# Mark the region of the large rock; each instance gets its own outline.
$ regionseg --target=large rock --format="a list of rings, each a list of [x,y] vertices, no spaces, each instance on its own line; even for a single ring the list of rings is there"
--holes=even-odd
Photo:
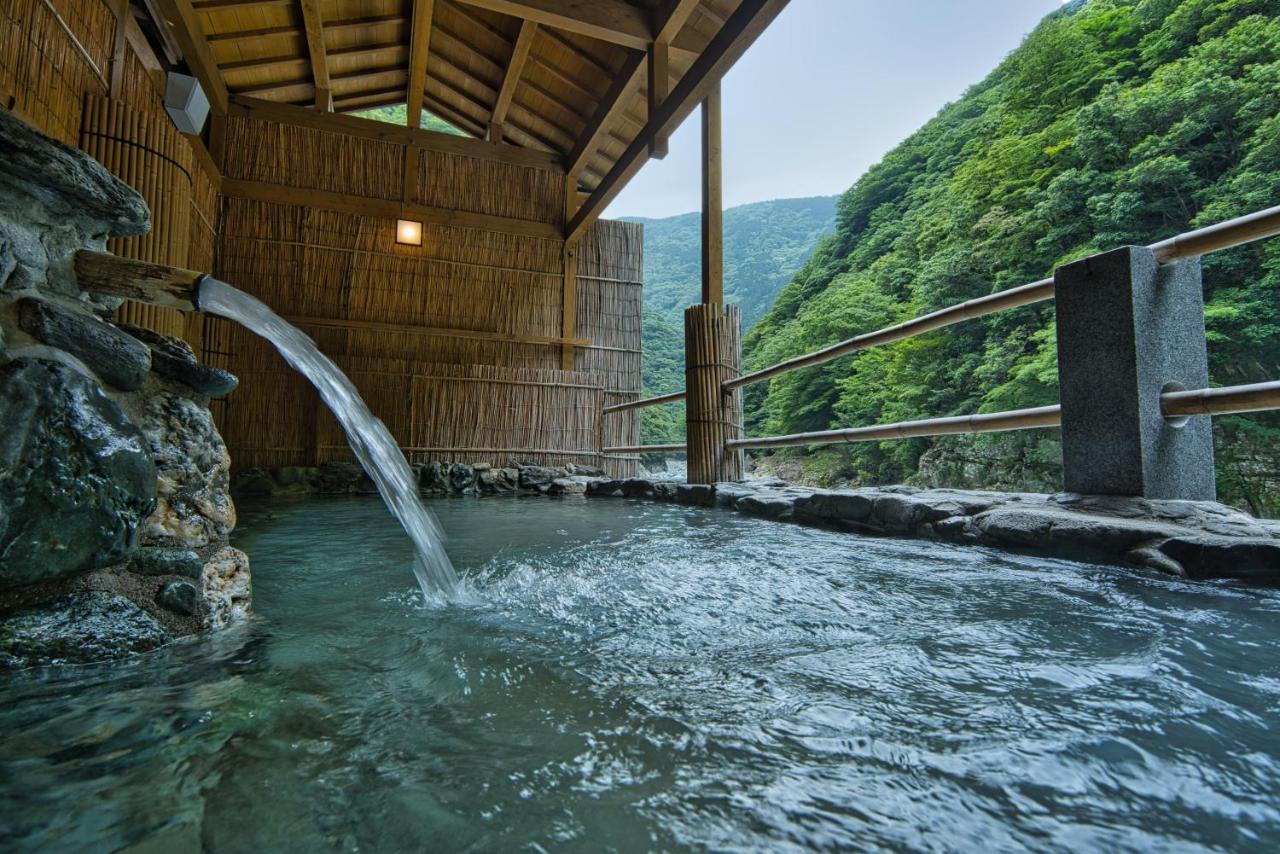
[[[59,362],[21,358],[0,367],[0,587],[14,587],[61,577],[124,561],[135,546],[138,529],[151,510],[156,492],[156,470],[143,435],[93,381]]]
[[[230,457],[207,409],[184,395],[168,391],[161,387],[151,388],[152,379],[138,419],[146,435],[158,472],[156,509],[146,521],[143,537],[145,544],[184,547],[200,547],[226,539],[235,525],[236,517],[229,489]]]
[[[52,214],[91,222],[104,237],[144,234],[150,229],[150,214],[142,197],[83,151],[61,143],[39,132],[6,110],[0,109],[0,161],[6,165],[0,171],[0,183],[6,191],[5,195],[24,196],[43,205]],[[13,217],[22,220],[25,214]]]
[[[226,546],[217,551],[206,563],[201,574],[201,597],[206,608],[205,619],[208,628],[220,629],[245,617],[251,612],[251,579],[248,556],[234,547]]]
[[[97,591],[85,591],[70,594],[57,600],[12,613],[0,619],[0,666],[16,668],[55,664],[75,664],[119,658],[154,649],[170,641],[170,636],[157,620],[121,595]]]
[[[124,325],[120,328],[149,348],[151,369],[157,373],[181,383],[203,397],[215,398],[224,396],[235,390],[239,380],[230,372],[200,363],[191,347],[185,341],[133,325]]]
[[[44,343],[70,353],[79,359],[107,384],[130,392],[141,387],[151,366],[150,352],[146,346],[128,334],[90,314],[69,311],[42,300],[27,298],[19,302],[19,324],[22,329]]]

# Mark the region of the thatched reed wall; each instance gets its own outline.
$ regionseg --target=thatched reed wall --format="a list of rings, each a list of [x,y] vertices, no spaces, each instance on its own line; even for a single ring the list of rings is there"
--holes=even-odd
[[[575,349],[575,371],[561,370],[564,286],[563,240],[520,232],[519,223],[550,225],[540,231],[554,235],[562,226],[564,176],[552,167],[522,164],[232,115],[227,124],[224,173],[229,185],[272,185],[272,199],[242,197],[229,190],[220,223],[217,275],[263,300],[308,332],[351,378],[412,460],[600,464],[621,475],[635,471],[635,460],[600,460],[601,439],[635,444],[636,420],[599,416],[604,403],[639,393],[640,291],[640,227],[603,222],[585,238],[576,286],[576,335],[592,343]],[[225,353],[222,364],[240,376],[243,384],[228,402],[221,426],[237,467],[309,465],[350,457],[341,433],[310,390],[265,343],[244,331],[214,321],[206,326],[206,353]],[[397,245],[392,217],[325,208],[294,190],[342,194],[346,208],[365,200],[414,200],[421,205],[519,221],[513,230],[425,223],[422,247]]]
[[[635,473],[635,459],[601,460],[599,447],[638,443],[636,413],[600,418],[600,407],[639,395],[641,229],[636,225],[601,222],[581,240],[574,288],[576,336],[591,343],[573,348],[573,371],[562,370],[564,291],[563,172],[538,158],[496,157],[462,145],[424,146],[237,116],[228,118],[221,174],[201,142],[175,133],[162,109],[163,72],[155,56],[134,51],[135,38],[113,60],[117,6],[103,0],[9,0],[0,20],[0,102],[45,132],[90,151],[146,197],[158,223],[155,234],[111,247],[131,257],[210,270],[297,320],[350,375],[413,460],[602,464],[615,474]],[[264,342],[222,320],[128,304],[120,318],[189,340],[205,360],[241,375],[241,389],[213,406],[238,467],[304,465],[348,457],[345,441],[310,389]],[[423,247],[398,246],[389,215],[329,209],[311,199],[223,197],[223,178],[398,204],[402,202],[538,226],[496,230],[472,223],[426,224]]]

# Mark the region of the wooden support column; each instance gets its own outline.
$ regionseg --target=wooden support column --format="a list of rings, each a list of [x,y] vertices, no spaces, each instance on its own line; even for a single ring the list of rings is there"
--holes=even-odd
[[[722,304],[724,300],[723,289],[723,204],[722,181],[721,108],[720,86],[718,81],[703,101],[701,110],[702,128],[702,303]]]
[[[724,304],[723,281],[723,240],[721,114],[720,87],[717,81],[702,103],[702,303],[685,311],[686,371],[686,426],[689,482],[702,484],[739,480],[743,477],[743,451],[728,449],[727,442],[742,437],[742,393],[737,389],[725,391],[722,384],[740,374],[740,309]]]

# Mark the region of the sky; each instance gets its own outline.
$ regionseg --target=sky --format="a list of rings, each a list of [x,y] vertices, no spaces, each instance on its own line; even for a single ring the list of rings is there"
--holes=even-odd
[[[730,71],[722,83],[723,182],[725,208],[761,200],[842,193],[890,150],[989,73],[1045,15],[1062,5],[1062,0],[793,0]],[[663,161],[650,161],[605,211],[607,217],[637,216],[664,217],[700,209],[700,123],[697,109],[671,137],[669,154]]]

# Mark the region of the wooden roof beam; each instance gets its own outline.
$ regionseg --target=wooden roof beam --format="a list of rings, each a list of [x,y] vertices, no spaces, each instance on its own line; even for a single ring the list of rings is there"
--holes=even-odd
[[[406,125],[414,129],[420,127],[434,16],[434,0],[412,0],[411,48],[406,96]]]
[[[318,111],[333,112],[333,96],[324,37],[324,22],[319,0],[300,0],[301,11],[316,97],[315,106]]]
[[[621,71],[615,76],[613,84],[599,104],[595,114],[567,159],[567,171],[572,174],[579,174],[597,149],[601,138],[624,110],[624,96],[638,87],[645,74],[647,63],[646,54],[636,53],[629,58]]]
[[[650,116],[643,130],[626,150],[588,200],[581,207],[566,228],[566,240],[576,240],[591,225],[647,160],[650,144],[655,136],[671,133],[711,93],[723,76],[785,7],[789,0],[743,0],[739,6],[654,115]]]
[[[623,0],[458,0],[458,2],[492,11],[637,50],[647,51],[655,37],[655,31],[649,18],[644,10]],[[672,45],[678,49],[699,52],[706,46],[697,34],[682,35],[677,39],[673,33]]]
[[[531,148],[489,144],[476,139],[397,125],[339,114],[321,114],[312,110],[277,102],[233,95],[231,99],[231,114],[238,118],[247,118],[314,129],[326,132],[401,144],[409,143],[418,148],[445,152],[483,159],[487,158],[518,165],[560,171],[560,157]],[[434,108],[433,112],[460,127],[451,117]],[[401,66],[398,70],[402,75],[405,71]],[[346,98],[357,97],[353,93]]]
[[[503,132],[502,128],[534,39],[539,25],[534,21],[524,20],[522,24],[508,63],[489,123],[487,137],[489,142],[502,142]]]
[[[213,112],[218,115],[227,115],[229,96],[225,82],[219,71],[211,49],[205,37],[197,15],[189,0],[155,0],[157,5],[178,43],[193,74],[200,83],[208,98]]]

